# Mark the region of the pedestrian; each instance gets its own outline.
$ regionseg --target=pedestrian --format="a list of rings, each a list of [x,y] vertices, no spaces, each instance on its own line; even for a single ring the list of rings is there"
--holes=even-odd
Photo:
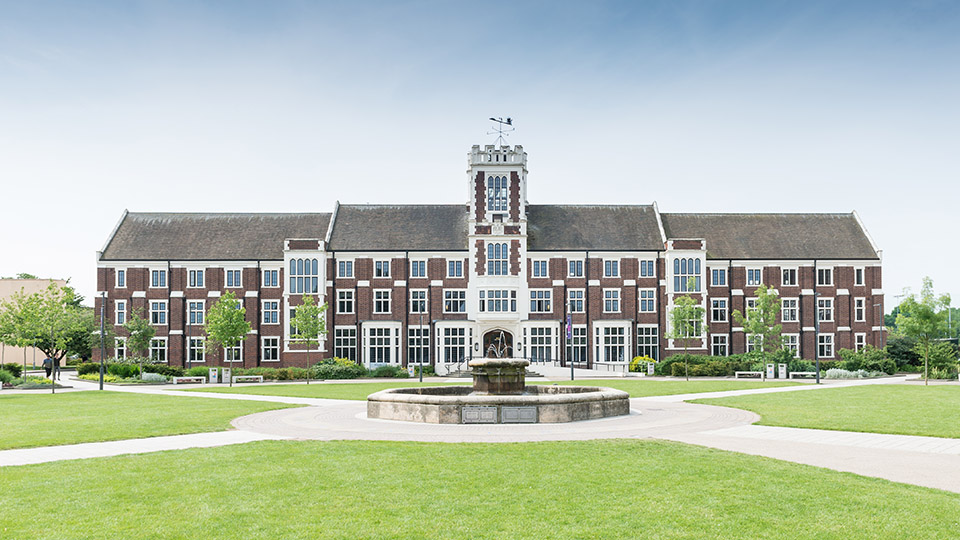
[[[50,378],[53,366],[53,362],[50,357],[46,357],[42,362],[43,368],[45,370],[46,378]]]
[[[53,369],[54,379],[52,380],[59,380],[60,378],[60,364],[61,360],[60,358],[56,358],[53,362]]]

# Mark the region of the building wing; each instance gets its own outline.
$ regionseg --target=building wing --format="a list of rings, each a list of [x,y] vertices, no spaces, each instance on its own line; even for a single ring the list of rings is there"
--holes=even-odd
[[[634,251],[663,250],[664,246],[660,234],[656,211],[652,205],[527,205],[528,250],[533,251],[588,250],[611,251]]]
[[[328,248],[332,251],[465,251],[467,247],[467,210],[465,205],[346,205],[340,204],[337,210]]]

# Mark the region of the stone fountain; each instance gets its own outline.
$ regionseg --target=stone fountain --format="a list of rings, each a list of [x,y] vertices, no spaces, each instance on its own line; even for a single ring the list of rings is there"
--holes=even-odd
[[[367,399],[367,417],[374,418],[440,424],[495,423],[560,423],[630,414],[629,394],[612,388],[558,385],[524,385],[528,360],[494,357],[472,359],[468,362],[473,378],[473,388],[464,386],[423,387],[388,389],[369,395]]]

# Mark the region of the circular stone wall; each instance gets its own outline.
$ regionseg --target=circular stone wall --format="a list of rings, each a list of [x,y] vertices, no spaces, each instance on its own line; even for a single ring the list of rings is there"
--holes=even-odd
[[[372,394],[367,398],[367,417],[374,418],[429,423],[448,424],[471,423],[558,423],[625,415],[630,413],[629,396],[626,392],[604,387],[597,387],[546,385],[525,386],[523,393],[518,395],[499,395],[477,394],[471,387],[461,386],[389,389]]]

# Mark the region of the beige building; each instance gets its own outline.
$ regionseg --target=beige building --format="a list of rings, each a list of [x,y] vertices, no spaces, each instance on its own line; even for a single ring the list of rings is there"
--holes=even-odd
[[[52,281],[61,287],[66,285],[66,281],[61,279],[21,279],[5,278],[0,280],[0,300],[9,300],[16,292],[24,291],[27,295],[45,290]],[[43,359],[43,353],[31,347],[25,349],[0,343],[0,358],[3,363],[14,363],[21,364],[25,361],[28,366],[33,365],[35,361],[39,367]]]

